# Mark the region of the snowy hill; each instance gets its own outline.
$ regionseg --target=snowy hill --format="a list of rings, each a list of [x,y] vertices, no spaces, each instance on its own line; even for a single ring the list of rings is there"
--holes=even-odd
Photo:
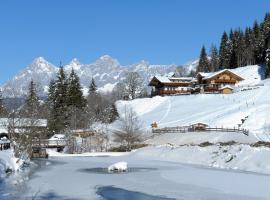
[[[64,69],[70,73],[72,67],[79,76],[81,80],[81,83],[84,89],[87,89],[90,82],[93,77],[101,91],[107,91],[112,89],[115,84],[124,78],[125,72],[130,71],[135,71],[139,73],[144,79],[147,85],[149,78],[155,75],[162,75],[166,74],[175,70],[177,66],[173,64],[169,65],[152,65],[145,61],[141,61],[137,63],[125,66],[120,64],[117,59],[113,58],[108,55],[104,55],[99,58],[94,62],[90,64],[82,64],[79,60],[75,58],[68,64],[64,66]],[[32,79],[36,82],[39,87],[39,91],[41,95],[45,94],[48,88],[48,85],[51,79],[55,77],[58,70],[58,67],[50,63],[43,58],[41,57],[35,59],[32,63],[9,80],[1,86],[4,96],[13,97],[20,97],[26,94],[27,88],[30,81]],[[197,66],[197,62],[191,62],[186,65],[183,65],[183,67],[187,68],[187,72]]]
[[[156,121],[159,127],[181,126],[199,122],[203,122],[208,124],[212,127],[221,127],[221,126],[230,128],[237,127],[240,123],[242,128],[249,129],[252,135],[259,140],[270,140],[270,134],[269,136],[270,126],[269,116],[270,114],[270,80],[268,79],[261,81],[260,67],[255,65],[236,69],[245,79],[245,84],[237,86],[237,92],[228,95],[220,94],[200,94],[196,95],[168,96],[162,97],[158,96],[151,98],[138,99],[131,101],[119,101],[117,105],[120,115],[126,106],[131,106],[136,113],[146,129],[150,130],[150,124],[154,121]],[[259,83],[265,84],[258,86],[250,86],[255,85]],[[243,124],[241,120],[247,118]],[[247,84],[251,85],[248,87],[245,85]]]

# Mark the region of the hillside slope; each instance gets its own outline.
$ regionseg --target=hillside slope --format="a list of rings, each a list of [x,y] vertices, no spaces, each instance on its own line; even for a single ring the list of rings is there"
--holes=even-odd
[[[241,128],[247,128],[258,140],[270,140],[270,123],[269,119],[270,113],[270,80],[268,79],[261,81],[260,66],[250,66],[237,69],[245,79],[244,83],[236,88],[237,92],[228,95],[218,94],[200,94],[196,95],[168,96],[163,97],[157,96],[152,98],[138,99],[131,101],[121,101],[116,104],[121,116],[126,105],[127,106],[131,106],[138,116],[142,123],[145,130],[150,130],[150,125],[153,121],[157,122],[159,127],[189,125],[198,122],[203,122],[208,124],[212,127],[238,127],[238,124],[241,124]],[[247,118],[243,124],[241,120]],[[265,85],[258,86],[259,82]],[[245,85],[254,85],[249,88]]]

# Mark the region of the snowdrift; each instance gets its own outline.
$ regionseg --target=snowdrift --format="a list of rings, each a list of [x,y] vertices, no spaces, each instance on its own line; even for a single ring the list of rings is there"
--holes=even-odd
[[[5,175],[6,171],[9,170],[15,171],[19,170],[20,166],[24,163],[23,162],[22,160],[18,162],[18,158],[15,158],[11,149],[8,150],[0,151],[0,178]]]
[[[163,145],[146,147],[138,150],[134,152],[131,156],[147,159],[180,163],[192,164],[218,168],[239,170],[270,174],[270,148],[262,147],[251,147],[250,145],[240,144],[234,145],[213,145],[204,147],[196,146],[188,146],[190,145],[181,146]]]

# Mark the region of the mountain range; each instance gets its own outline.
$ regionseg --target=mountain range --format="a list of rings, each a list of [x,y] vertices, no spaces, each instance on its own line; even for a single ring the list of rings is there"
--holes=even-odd
[[[153,65],[143,60],[137,63],[125,66],[120,64],[117,59],[113,58],[108,55],[104,55],[99,58],[94,62],[90,64],[81,64],[77,58],[72,59],[70,63],[64,66],[64,70],[68,73],[70,72],[72,68],[73,68],[80,78],[81,84],[84,92],[86,92],[92,78],[94,78],[97,85],[100,91],[104,92],[112,90],[115,85],[120,81],[124,79],[126,72],[133,71],[138,72],[142,77],[145,81],[146,86],[148,81],[153,75],[165,75],[171,72],[175,72],[178,66],[174,64],[166,65]],[[36,83],[38,90],[40,96],[45,96],[48,89],[49,82],[56,77],[59,68],[46,60],[42,57],[37,57],[39,58],[34,59],[32,63],[22,70],[20,71],[13,77],[2,85],[1,88],[4,97],[24,97],[27,93],[29,83],[32,79]],[[190,62],[182,66],[185,72],[189,72],[197,67],[198,63],[198,59],[197,61]]]

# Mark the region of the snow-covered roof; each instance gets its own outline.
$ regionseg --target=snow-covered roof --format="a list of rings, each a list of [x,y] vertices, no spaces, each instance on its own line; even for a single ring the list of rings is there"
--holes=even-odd
[[[202,77],[206,77],[212,74],[213,73],[200,72],[198,72],[198,75],[201,75]]]
[[[160,76],[156,76],[152,77],[155,78],[162,83],[172,83],[172,82],[177,80],[180,81],[191,81],[196,80],[192,77],[176,77]]]
[[[184,80],[189,81],[193,80],[193,77],[170,77],[169,80]]]
[[[28,127],[32,126],[31,119],[27,118],[16,118],[12,119],[6,118],[0,118],[0,133],[8,133],[8,128],[9,124],[14,124],[15,127]],[[45,119],[36,119],[34,122],[34,126],[37,127],[46,127],[47,125],[47,120]]]
[[[171,83],[171,81],[168,77],[164,76],[153,76],[161,82],[164,83]]]
[[[6,137],[2,137],[0,140],[0,144],[3,144],[10,143],[10,139],[9,141]]]
[[[222,90],[227,88],[233,90],[233,89],[230,85],[226,85],[220,88],[220,90]]]
[[[222,69],[224,70],[216,71],[218,72],[208,73],[206,77],[204,77],[204,79],[208,79],[213,77],[226,71],[228,71],[232,73],[233,73],[233,72],[227,69]]]
[[[63,134],[55,134],[48,140],[60,140],[65,139],[65,135]]]
[[[222,69],[224,70],[219,70],[221,71],[207,73],[203,72],[201,72],[197,73],[203,77],[203,80],[209,79],[215,77],[215,76],[224,72],[227,71],[233,74],[234,74],[239,77],[243,79],[243,78],[231,70],[229,69]]]
[[[197,123],[193,123],[192,126],[199,125],[209,126],[207,125],[209,124],[202,122],[195,122]]]

